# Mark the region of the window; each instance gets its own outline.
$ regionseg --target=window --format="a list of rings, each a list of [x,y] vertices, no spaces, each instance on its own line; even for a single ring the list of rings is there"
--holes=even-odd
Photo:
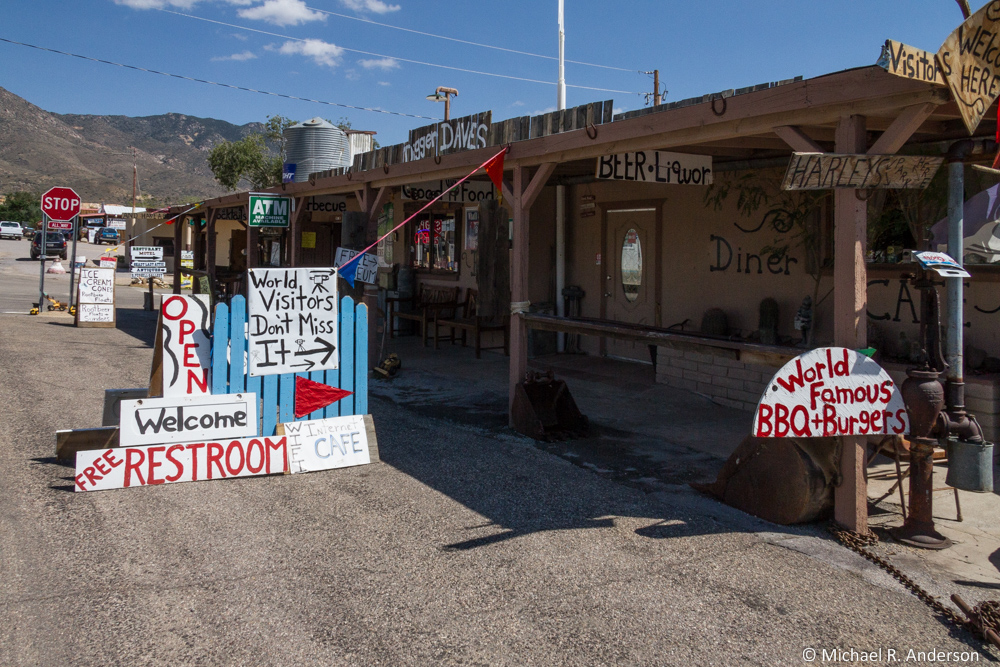
[[[412,241],[412,264],[414,268],[457,273],[459,264],[457,253],[457,237],[455,213],[443,214],[423,214],[415,220]]]
[[[164,248],[164,257],[174,257],[174,239],[170,237],[153,237],[153,245]]]

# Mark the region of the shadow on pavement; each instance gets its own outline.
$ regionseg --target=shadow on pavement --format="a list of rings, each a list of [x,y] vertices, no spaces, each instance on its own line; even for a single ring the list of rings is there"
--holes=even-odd
[[[117,307],[116,328],[149,346],[152,347],[155,341],[157,311],[147,311],[141,308],[123,308]]]

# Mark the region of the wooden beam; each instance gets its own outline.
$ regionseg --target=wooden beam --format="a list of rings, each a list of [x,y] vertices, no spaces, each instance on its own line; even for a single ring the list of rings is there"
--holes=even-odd
[[[530,203],[526,204],[524,194],[530,186],[526,167],[514,166],[513,195],[510,200],[513,211],[513,240],[511,264],[511,304],[527,302],[529,291],[528,275],[529,267],[529,223]],[[523,318],[518,314],[512,314],[510,319],[509,360],[509,419],[512,426],[513,402],[517,384],[524,379],[527,368],[527,332]]]
[[[180,264],[183,226],[187,217],[183,215],[174,220],[174,226],[173,288],[173,294],[181,294],[181,274],[179,270]],[[152,285],[153,277],[148,277],[150,285],[150,293],[153,294]]]
[[[798,152],[826,152],[815,141],[800,128],[796,126],[787,125],[774,127],[774,133],[784,141],[794,150]]]
[[[301,223],[305,208],[306,196],[294,197],[295,205],[295,212],[291,219],[289,233],[289,263],[290,267],[297,267],[299,264],[299,257],[301,250]]]
[[[835,345],[852,349],[864,348],[867,343],[867,277],[864,253],[867,234],[867,202],[858,199],[856,190],[838,189],[834,191],[835,218],[834,241],[834,301],[833,316]],[[843,483],[836,488],[834,512],[836,521],[850,530],[867,534],[867,489],[864,475],[866,462],[866,440],[858,437],[843,437],[840,467]],[[866,141],[865,117],[853,115],[842,119],[837,127],[836,148],[837,153],[865,153]]]
[[[511,206],[515,200],[513,192],[513,187],[508,181],[504,180],[502,183],[502,194],[505,201],[511,202]]]
[[[373,222],[377,221],[380,210],[391,196],[392,188],[385,186],[379,188],[378,192],[372,199],[371,205],[368,211],[369,221]]]
[[[936,109],[939,105],[931,103],[925,103],[911,106],[904,109],[867,152],[871,154],[894,154],[908,141],[913,134]]]
[[[217,291],[216,260],[216,236],[215,225],[217,213],[217,209],[211,208],[209,211],[209,216],[206,225],[206,269],[208,273],[209,282],[211,293],[211,301],[214,308]]]
[[[556,166],[555,162],[541,164],[538,169],[527,186],[521,197],[521,205],[529,210],[545,185]]]

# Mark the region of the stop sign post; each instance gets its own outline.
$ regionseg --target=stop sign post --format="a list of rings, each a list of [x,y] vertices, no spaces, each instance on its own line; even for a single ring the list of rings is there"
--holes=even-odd
[[[77,236],[73,222],[80,213],[81,205],[80,197],[72,188],[64,187],[53,187],[41,196],[41,208],[43,216],[39,253],[40,261],[40,290],[38,308],[40,313],[45,299],[44,286],[45,262],[50,221],[62,223],[59,229],[68,229],[73,236],[72,255],[70,261],[70,290],[69,303],[72,308],[74,301],[74,279],[75,273],[73,265],[75,258]]]

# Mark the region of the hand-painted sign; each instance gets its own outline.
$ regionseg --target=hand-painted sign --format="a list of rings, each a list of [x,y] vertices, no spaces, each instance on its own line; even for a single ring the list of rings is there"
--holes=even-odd
[[[287,438],[276,436],[169,444],[80,451],[76,456],[75,491],[93,491],[182,482],[202,481],[273,474],[287,472]]]
[[[409,139],[403,148],[405,162],[446,154],[486,147],[492,116],[491,110],[477,114],[449,120],[409,131]]]
[[[100,268],[107,268],[116,269],[118,264],[117,257],[111,256],[112,257],[102,256],[99,260]]]
[[[289,227],[291,211],[291,198],[263,193],[251,193],[249,197],[249,207],[250,211],[248,225],[252,227]]]
[[[291,473],[311,472],[367,464],[371,462],[365,422],[362,414],[317,420],[289,422],[283,425],[288,447],[289,469]]]
[[[988,109],[1000,94],[1000,0],[991,0],[953,31],[939,48],[938,57],[941,69],[955,100],[965,125],[972,135]]]
[[[78,303],[99,304],[114,304],[114,280],[115,274],[114,270],[105,268],[85,268],[80,269],[79,294]]]
[[[130,251],[132,261],[153,260],[162,260],[164,255],[164,249],[160,246],[133,246]]]
[[[113,304],[95,304],[79,303],[77,309],[77,323],[114,323],[115,319],[115,308]]]
[[[161,306],[162,375],[163,379],[162,393],[163,397],[210,394],[211,334],[210,299],[208,295],[168,295],[163,298]]]
[[[121,218],[108,218],[106,226],[112,229],[124,230],[126,227],[126,220]]]
[[[182,250],[180,264],[181,268],[194,269],[194,255],[193,251],[187,250]],[[188,273],[182,273],[181,278],[181,289],[191,289],[193,286],[193,276]]]
[[[841,188],[856,189],[925,189],[945,159],[940,157],[918,156],[815,153],[804,153],[794,152],[792,156],[782,184],[783,190],[808,190]]]
[[[346,197],[341,195],[325,195],[323,196],[315,196],[307,199],[304,206],[306,212],[315,213],[343,213],[347,211],[347,204]]]
[[[871,359],[847,348],[819,348],[799,356],[785,364],[772,379],[757,407],[752,432],[757,437],[822,437],[888,434],[902,435],[909,433],[909,421],[902,397],[888,373]]]
[[[251,269],[248,296],[248,339],[249,375],[254,376],[336,369],[339,363],[338,344],[338,294],[335,268],[301,268],[297,269]]]
[[[247,219],[246,212],[246,208],[243,206],[230,206],[232,207],[227,207],[216,209],[216,221],[225,220],[229,220],[242,221]]]
[[[355,280],[365,283],[373,284],[377,281],[378,260],[377,256],[366,253],[361,259],[357,260],[358,264]],[[341,247],[337,247],[336,252],[334,266],[339,267],[357,255],[358,251]]]
[[[602,156],[597,160],[596,178],[601,179],[670,184],[693,185],[709,185],[713,183],[712,156],[655,151],[638,151],[629,153]]]
[[[256,435],[258,428],[257,395],[253,393],[179,396],[121,401],[120,441],[123,446],[161,444],[170,442],[251,437]]]
[[[495,199],[494,189],[492,183],[485,181],[466,181],[445,194],[439,201],[459,203],[476,203],[481,201]],[[455,179],[419,183],[414,185],[403,185],[401,191],[403,199],[419,201],[431,201],[454,183]]]
[[[914,79],[928,83],[944,86],[948,85],[938,65],[935,54],[892,40],[886,40],[877,64],[891,74],[904,78]]]

